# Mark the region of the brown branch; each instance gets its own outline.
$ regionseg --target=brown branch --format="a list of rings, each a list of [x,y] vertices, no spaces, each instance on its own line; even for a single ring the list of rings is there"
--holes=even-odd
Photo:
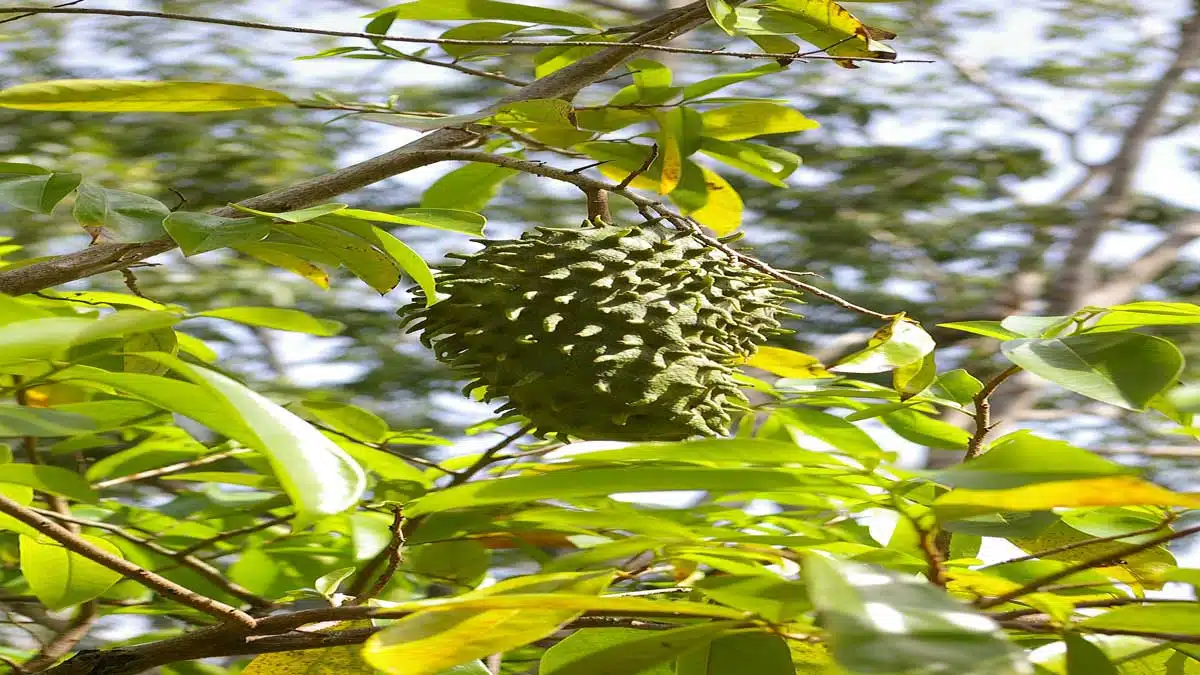
[[[188,460],[165,466],[146,470],[94,483],[92,487],[97,490],[140,480],[157,477],[219,461],[249,451],[241,448],[234,448],[227,450],[221,451],[202,456],[192,460]]]
[[[199,594],[94,545],[44,515],[25,507],[0,493],[0,512],[36,529],[42,534],[62,545],[66,549],[133,580],[167,597],[224,621],[234,622],[245,627],[254,627],[255,619],[238,609]]]
[[[901,63],[929,63],[929,60],[903,60],[867,57],[838,57],[813,53],[787,53],[730,51],[722,49],[701,49],[663,46],[650,41],[634,39],[623,43],[584,40],[565,42],[511,39],[483,40],[436,38],[389,35],[361,32],[327,30],[161,12],[130,10],[74,8],[1,7],[0,13],[101,15],[152,18],[239,27],[270,31],[421,44],[472,46],[545,47],[566,44],[572,47],[589,47],[608,48],[616,44],[624,44],[638,49],[670,53],[729,57],[747,59],[795,60],[801,57],[822,60],[846,60],[892,64]],[[632,27],[631,33],[643,29],[644,25]]]
[[[1083,571],[1116,563],[1130,556],[1168,542],[1189,536],[1200,532],[1200,525],[1174,532],[1170,532],[1139,544],[1131,545],[1114,552],[1068,566],[1058,571],[1027,583],[1018,588],[998,596],[983,598],[976,602],[977,608],[984,609],[1004,604],[1014,599],[1037,591],[1059,580]]]
[[[447,487],[453,487],[468,481],[488,466],[497,460],[497,454],[534,429],[534,424],[526,424],[518,430],[507,436],[494,445],[485,450],[475,462],[465,469],[457,473],[451,480]]]
[[[1141,604],[1166,604],[1179,603],[1196,604],[1195,600],[1180,598],[1151,598],[1121,597],[1098,600],[1083,601],[1072,603],[1076,609],[1097,608],[1105,608]],[[1027,608],[992,614],[988,614],[991,618],[997,621],[1004,621],[1034,615],[1043,614],[1042,610],[1034,608]]]
[[[1125,265],[1114,279],[1085,295],[1081,304],[1105,307],[1126,302],[1135,295],[1139,288],[1157,278],[1177,261],[1181,250],[1190,243],[1200,237],[1200,214],[1195,214],[1170,230],[1166,237],[1145,252],[1135,260]]]
[[[461,147],[475,140],[476,134],[458,128],[442,128],[389,152],[348,167],[240,202],[242,206],[269,212],[295,210],[358,189],[428,164],[423,152]],[[630,42],[603,43],[607,48],[543,77],[486,109],[491,110],[513,102],[569,96],[602,77],[615,66],[639,52],[647,45],[672,39],[711,20],[705,2],[700,0],[647,21]],[[133,263],[175,249],[176,243],[168,238],[134,244],[100,244],[75,253],[5,271],[0,269],[0,294],[21,295],[97,274],[121,269]],[[214,215],[236,217],[242,213],[230,207],[213,210]],[[0,11],[22,11],[0,7]]]
[[[197,542],[173,553],[173,557],[182,558],[218,543],[244,535],[261,531],[280,524],[286,523],[294,518],[294,513],[270,518],[261,522],[239,528],[231,529],[209,538]]]
[[[27,672],[39,672],[51,666],[72,651],[76,646],[89,632],[100,617],[95,601],[82,603],[67,627],[41,648],[37,654],[23,664],[22,668]]]
[[[975,410],[974,416],[975,430],[969,441],[963,460],[964,462],[972,460],[981,454],[983,443],[987,435],[994,426],[991,421],[991,411],[989,398],[1004,381],[1021,370],[1019,366],[1013,365],[989,380],[973,399]]]
[[[1103,193],[1094,200],[1083,217],[1069,243],[1056,279],[1050,284],[1047,296],[1048,312],[1053,315],[1071,313],[1095,284],[1095,270],[1089,260],[1101,236],[1113,222],[1123,217],[1130,208],[1134,175],[1142,161],[1146,146],[1151,140],[1169,97],[1200,55],[1200,12],[1182,23],[1173,61],[1146,94],[1135,119],[1122,136],[1116,153],[1107,164],[1110,168],[1108,183]]]
[[[388,544],[382,553],[386,555],[387,563],[378,577],[368,590],[350,600],[347,605],[360,605],[379,595],[389,583],[402,560],[401,551],[405,541],[405,535],[403,530],[404,520],[402,509],[392,506],[393,519],[389,527],[391,537]]]

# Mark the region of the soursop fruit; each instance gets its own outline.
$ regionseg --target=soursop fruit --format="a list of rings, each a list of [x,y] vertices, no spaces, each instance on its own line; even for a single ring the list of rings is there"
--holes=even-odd
[[[635,228],[598,224],[575,228],[540,227],[516,240],[483,240],[484,250],[470,255],[451,255],[462,264],[439,267],[437,282],[443,299],[427,307],[418,288],[417,301],[400,311],[409,332],[422,331],[421,340],[444,362],[473,379],[464,391],[484,389],[484,400],[508,399],[498,413],[517,413],[529,419],[541,436],[632,441],[670,440],[727,434],[734,414],[747,403],[734,379],[736,365],[774,334],[786,333],[779,319],[796,316],[783,307],[799,297],[772,278],[676,230],[658,224]]]

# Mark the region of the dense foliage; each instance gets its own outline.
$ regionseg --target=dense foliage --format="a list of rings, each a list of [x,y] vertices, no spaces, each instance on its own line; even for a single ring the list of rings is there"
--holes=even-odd
[[[1016,202],[1003,182],[1040,176],[1045,160],[1023,147],[916,148],[802,142],[819,124],[875,114],[816,85],[804,97],[758,91],[840,68],[853,77],[906,79],[905,36],[864,23],[832,0],[708,1],[655,10],[573,11],[567,4],[416,0],[373,12],[363,31],[304,60],[355,59],[452,69],[479,87],[427,96],[436,114],[374,92],[299,94],[199,76],[122,79],[63,77],[46,61],[0,92],[0,111],[20,130],[0,171],[0,200],[14,235],[0,255],[0,565],[0,667],[15,673],[305,673],[476,674],[1140,673],[1200,673],[1200,571],[1178,564],[1170,545],[1194,533],[1200,495],[1170,489],[1102,455],[1152,434],[1194,439],[1200,396],[1186,363],[1200,306],[1182,301],[1170,276],[1143,299],[1136,296],[1177,258],[1109,272],[1090,262],[1100,236],[1118,223],[1155,221],[1167,235],[1147,255],[1191,241],[1195,213],[1135,197],[1131,182],[1149,133],[1176,133],[1191,117],[1163,118],[1200,50],[1200,18],[1180,25],[1110,161],[1090,166],[1072,208]],[[509,404],[459,436],[387,407],[389,387],[357,372],[349,385],[320,387],[284,375],[277,341],[303,351],[345,334],[344,352],[413,366],[403,391],[419,397],[448,377],[403,339],[399,311],[416,319],[437,353],[472,376],[466,395]],[[334,154],[302,112],[346,113],[363,125],[401,127],[416,138],[405,146],[322,176],[296,165]],[[996,429],[1032,408],[1048,388],[1068,425],[1114,410],[1092,451],[1043,429]],[[912,3],[913,32],[968,81],[982,77],[953,59],[926,2]],[[441,162],[462,163],[396,203],[369,186]],[[1061,87],[1114,64],[1073,63],[1074,53],[1030,75]],[[61,7],[11,17],[41,26],[106,9]],[[237,329],[256,336],[270,358],[256,365],[228,346]],[[497,237],[484,215],[545,228],[519,241]],[[923,288],[887,289],[976,245]],[[459,269],[426,262],[495,236]],[[802,156],[841,179],[795,185]],[[72,148],[112,124],[123,149]],[[911,447],[948,459],[938,471],[906,468]],[[856,265],[864,278],[836,295],[823,278]],[[90,247],[55,256],[67,226],[92,238]],[[1058,270],[1041,257],[1056,228],[1068,230]],[[128,11],[141,27],[195,16]],[[221,31],[275,31],[279,26],[216,20]],[[1122,96],[1121,83],[1097,78],[1098,101]],[[1018,100],[1012,108],[1057,133],[1057,125]],[[535,191],[526,199],[496,198],[502,184]],[[171,173],[136,164],[169,152]],[[230,141],[231,129],[255,147],[252,159]],[[1005,266],[1041,280],[1029,291]],[[985,80],[983,89],[1004,106],[1013,102]],[[969,217],[953,242],[937,235]],[[50,143],[54,124],[79,132]],[[895,250],[920,251],[911,266]]]

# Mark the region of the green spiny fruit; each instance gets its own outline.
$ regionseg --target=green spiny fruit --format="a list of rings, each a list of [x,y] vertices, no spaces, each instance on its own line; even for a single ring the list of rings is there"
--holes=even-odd
[[[484,399],[508,398],[500,412],[516,412],[531,420],[539,433],[587,439],[650,441],[726,434],[732,421],[730,413],[747,404],[734,379],[735,365],[774,334],[785,333],[779,319],[796,315],[782,307],[798,295],[776,281],[683,233],[656,224],[638,229],[597,224],[581,228],[539,228],[517,240],[484,240],[485,249],[472,255],[452,255],[463,263],[439,268],[438,285],[445,298],[426,308],[423,296],[400,312],[410,332],[422,330],[421,340],[442,360],[473,379],[464,391],[485,387]]]

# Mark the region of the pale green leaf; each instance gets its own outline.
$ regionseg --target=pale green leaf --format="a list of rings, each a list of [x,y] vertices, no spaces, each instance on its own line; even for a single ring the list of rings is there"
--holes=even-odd
[[[45,81],[19,85],[0,91],[0,107],[30,110],[96,112],[208,112],[291,105],[292,101],[280,93],[243,85],[205,82],[96,80],[77,79]]]
[[[120,574],[68,550],[56,542],[40,536],[36,537],[22,534],[20,538],[20,554],[21,572],[34,595],[50,610],[60,610],[96,598],[106,591],[121,578]],[[121,552],[117,547],[102,538],[86,534],[78,536],[89,543],[113,555],[121,557]]]

